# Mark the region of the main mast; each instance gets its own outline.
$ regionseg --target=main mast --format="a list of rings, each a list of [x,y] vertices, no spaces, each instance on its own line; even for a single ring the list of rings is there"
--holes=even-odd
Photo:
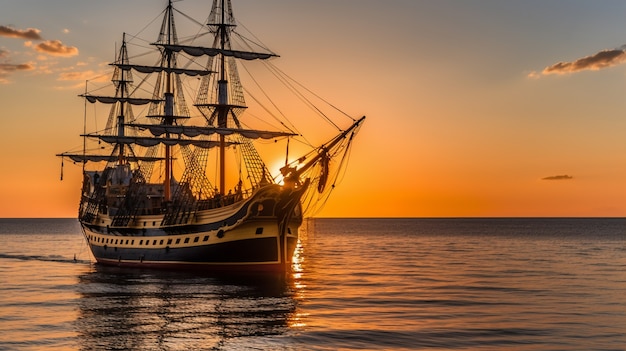
[[[165,103],[164,112],[164,119],[163,124],[168,125],[173,125],[174,107],[174,96],[172,86],[172,74],[170,70],[166,75]],[[171,145],[165,145],[165,164],[164,187],[164,201],[171,201],[171,188],[172,166]],[[167,44],[172,45],[172,37],[174,32],[173,28],[174,24],[172,6],[172,1],[170,0],[168,4],[167,13]],[[172,60],[173,52],[170,50],[163,50],[166,56],[167,66],[168,70],[172,68]],[[168,139],[170,136],[169,132],[165,134]]]
[[[220,53],[220,78],[218,82],[218,127],[223,128],[228,127],[227,122],[229,109],[228,102],[228,81],[226,76],[225,61],[226,60],[224,55]],[[226,150],[225,135],[219,135],[219,166],[220,182],[219,191],[221,195],[225,195],[225,182],[226,178],[225,165]],[[220,44],[220,49],[223,51],[226,47],[226,42],[228,41],[227,32],[227,25],[225,19],[225,0],[221,0],[221,18],[219,26]]]

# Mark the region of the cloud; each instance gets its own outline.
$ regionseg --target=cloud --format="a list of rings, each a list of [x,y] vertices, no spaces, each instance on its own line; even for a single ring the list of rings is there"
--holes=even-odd
[[[0,63],[0,84],[6,84],[10,81],[6,78],[12,73],[18,71],[29,71],[35,69],[35,65],[31,63],[16,64]]]
[[[78,55],[79,51],[76,47],[68,46],[64,45],[60,40],[49,40],[40,43],[34,46],[34,49],[39,52],[55,56],[60,56],[69,57],[73,56]],[[32,46],[32,43],[28,42],[24,44],[27,46]]]
[[[48,61],[50,56],[61,57],[71,57],[79,54],[78,48],[64,44],[59,40],[44,40],[39,29],[29,28],[24,30],[12,28],[8,26],[0,25],[0,36],[23,39],[25,40],[23,44],[25,47],[33,49],[39,53],[37,61],[41,62]],[[41,66],[36,66],[32,63],[26,63],[16,64],[9,62],[9,57],[14,56],[15,52],[10,52],[3,48],[0,48],[0,78],[0,84],[10,84],[9,77],[19,71],[27,71],[37,69],[37,73],[48,74],[53,73],[53,67],[57,64],[53,61]],[[70,30],[64,30],[66,34]],[[25,55],[33,57],[29,53]]]
[[[83,72],[78,71],[72,72],[65,72],[60,74],[58,80],[65,81],[80,81],[84,82],[86,80],[94,80],[94,77],[101,76],[102,74],[97,73],[91,70],[86,70],[88,71],[81,71]]]
[[[30,63],[18,64],[12,64],[0,63],[0,72],[9,72],[27,70],[32,70],[35,68],[34,64]]]
[[[626,62],[626,47],[617,49],[603,50],[593,55],[584,57],[570,62],[558,62],[543,69],[540,75],[558,74],[565,74],[588,70],[594,71],[618,65]],[[540,74],[536,72],[531,72],[528,77],[533,78],[537,78]]]
[[[94,82],[106,82],[110,81],[110,72],[88,70],[80,71],[74,67],[64,72],[60,73],[57,78],[57,81],[62,82],[63,85],[57,86],[54,88],[57,90],[69,90],[67,89],[75,90],[80,88],[84,88],[85,81]]]
[[[567,175],[557,175],[553,176],[550,176],[542,178],[542,180],[569,180],[573,179],[573,176]]]
[[[24,30],[15,29],[4,25],[0,25],[0,36],[15,38],[34,40],[43,40],[39,33],[41,32],[39,29],[31,28]]]
[[[57,86],[54,88],[57,90],[74,90],[86,87],[85,86],[85,81],[89,81],[90,83],[97,82],[110,82],[110,73],[97,72],[90,70],[81,72],[80,71],[72,72],[65,72],[58,75],[57,81],[62,82],[63,85]]]

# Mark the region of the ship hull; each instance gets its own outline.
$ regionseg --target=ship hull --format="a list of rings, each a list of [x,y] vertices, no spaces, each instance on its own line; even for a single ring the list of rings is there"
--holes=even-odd
[[[98,263],[124,267],[169,268],[208,270],[283,270],[290,264],[298,240],[297,231],[299,222],[293,222],[289,226],[291,233],[282,238],[276,230],[277,224],[255,221],[226,232],[220,236],[219,231],[189,231],[185,234],[145,236],[125,235],[101,233],[90,226],[83,225],[84,234],[93,255]]]
[[[215,271],[283,271],[290,268],[293,254],[297,245],[299,227],[302,222],[299,200],[301,191],[284,191],[278,186],[274,185],[259,192],[250,199],[223,208],[200,211],[183,224],[162,226],[163,216],[140,216],[134,219],[129,226],[113,227],[114,218],[103,214],[89,221],[81,221],[82,230],[93,255],[98,263],[123,267],[134,267]]]

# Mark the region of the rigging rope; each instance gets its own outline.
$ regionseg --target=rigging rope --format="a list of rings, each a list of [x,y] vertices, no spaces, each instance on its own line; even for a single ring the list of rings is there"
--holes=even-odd
[[[284,122],[277,117],[266,107],[247,89],[243,87],[244,91],[250,96],[272,117],[279,123],[289,130],[291,132],[301,134],[296,130],[294,131],[295,127],[290,121],[291,127],[287,126]],[[289,122],[287,118],[278,106],[274,102],[265,91],[245,65],[242,65],[244,69],[248,74],[257,87],[260,89],[263,94],[282,117]]]
[[[274,69],[286,78],[292,81],[303,89],[305,90],[322,101],[330,106],[350,119],[354,122],[356,119],[352,117],[331,103],[323,98],[304,86],[304,85],[300,83],[293,78],[288,75],[277,67],[269,62],[265,63],[273,69]],[[331,122],[334,126],[335,124]]]

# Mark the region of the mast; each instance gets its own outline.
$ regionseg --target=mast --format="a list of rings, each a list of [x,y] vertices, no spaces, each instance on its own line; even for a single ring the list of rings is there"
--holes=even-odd
[[[125,134],[124,128],[125,118],[124,112],[125,106],[125,101],[123,100],[125,96],[126,87],[126,83],[125,72],[121,71],[119,87],[120,91],[120,109],[119,114],[117,120],[117,135],[119,138],[123,138]],[[126,44],[125,33],[123,33],[122,47],[120,49],[120,60],[123,64],[126,62],[128,57],[126,49]],[[124,144],[118,144],[119,149],[118,160],[118,165],[122,165],[124,162],[124,151],[125,149]]]
[[[257,50],[237,50],[231,47],[232,27],[236,27],[229,0],[214,0],[208,25],[213,36],[213,46],[201,46],[178,44],[172,17],[170,26],[164,22],[162,34],[171,33],[167,40],[163,39],[155,44],[163,48],[163,65],[167,73],[208,76],[202,82],[197,102],[195,106],[199,108],[209,124],[222,131],[233,129],[242,129],[237,119],[237,111],[246,108],[234,59],[253,60],[263,60],[279,56],[270,52],[257,52]],[[219,133],[216,139],[219,150],[217,154],[217,178],[215,192],[223,195],[227,192],[226,149],[232,144],[227,133]],[[185,68],[177,68],[177,53],[183,53],[192,57],[209,56],[206,68],[203,72]],[[179,109],[167,100],[174,97],[172,92],[176,91],[175,81],[166,81],[168,92],[165,97],[167,109]],[[165,127],[180,126],[176,122],[176,114],[169,117],[165,116],[161,125]],[[132,68],[143,71],[153,71],[151,67],[133,65]],[[169,11],[174,11],[170,0]],[[241,135],[246,138],[248,133],[244,131]],[[171,168],[167,176],[172,177]],[[172,155],[165,155],[171,161]],[[123,67],[129,70],[131,67]]]
[[[228,104],[228,81],[226,80],[225,65],[225,57],[222,53],[220,56],[220,78],[218,82],[218,127],[223,128],[227,128]],[[219,139],[220,143],[219,150],[219,166],[220,182],[219,191],[221,195],[225,195],[225,180],[226,176],[225,171],[225,135],[220,135]],[[220,36],[220,49],[224,51],[227,38],[225,18],[225,0],[221,0],[221,19],[219,28]]]
[[[82,155],[83,159],[82,164],[82,168],[83,174],[85,173],[86,163],[84,160],[86,156],[86,148],[87,138],[86,136],[87,132],[86,128],[87,118],[87,99],[84,99],[83,126],[83,148]],[[87,91],[88,85],[88,80],[86,80],[85,83],[85,95],[87,94],[88,90]]]
[[[164,50],[166,56],[168,71],[166,74],[166,81],[165,102],[164,114],[165,116],[163,125],[173,125],[174,107],[174,96],[172,92],[172,74],[171,70],[172,66],[172,58],[173,52],[169,50]],[[171,146],[165,144],[165,158],[164,201],[171,201],[171,185],[172,167]],[[169,0],[167,11],[167,44],[172,45],[172,28],[174,24],[173,22],[172,1]],[[167,132],[165,137],[169,138],[170,136],[169,132]]]

